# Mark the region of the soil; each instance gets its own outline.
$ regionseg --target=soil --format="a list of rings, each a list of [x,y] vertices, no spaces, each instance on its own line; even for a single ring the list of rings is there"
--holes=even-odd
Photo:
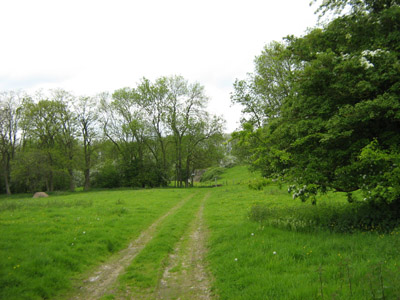
[[[99,299],[110,292],[114,285],[118,277],[131,262],[135,257],[146,245],[153,237],[159,224],[168,216],[178,210],[188,200],[194,196],[192,195],[179,202],[179,203],[158,219],[149,227],[144,231],[141,234],[138,238],[131,242],[128,248],[124,249],[114,256],[107,262],[99,267],[83,281],[78,289],[78,292],[70,299]]]

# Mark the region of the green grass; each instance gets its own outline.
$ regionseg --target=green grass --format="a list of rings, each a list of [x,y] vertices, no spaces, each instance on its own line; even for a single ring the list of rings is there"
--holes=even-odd
[[[206,219],[210,228],[209,254],[210,268],[215,278],[215,288],[221,299],[323,299],[373,299],[373,293],[378,300],[382,295],[382,285],[386,299],[394,299],[400,292],[398,285],[400,281],[400,255],[398,251],[400,244],[399,229],[388,235],[383,235],[376,232],[360,232],[352,234],[333,233],[324,229],[306,230],[299,230],[294,226],[284,226],[280,224],[252,222],[248,217],[248,212],[255,203],[266,203],[281,213],[286,212],[286,217],[293,211],[306,209],[317,212],[322,209],[293,199],[286,191],[275,186],[269,186],[263,191],[251,191],[244,184],[215,189],[206,206]],[[326,199],[321,199],[321,203],[328,201],[342,205],[345,199],[343,194],[328,194]]]
[[[71,279],[88,270],[108,257],[113,253],[127,246],[128,241],[136,237],[157,218],[164,213],[192,191],[186,190],[161,190],[119,191],[83,193],[36,199],[23,197],[3,198],[0,203],[0,299],[44,299],[53,297],[62,291],[71,287]]]
[[[259,172],[253,172],[249,170],[248,166],[242,165],[226,169],[226,172],[221,175],[220,178],[221,181],[228,181],[228,183],[233,182],[236,184],[246,184],[251,180],[255,178],[259,178],[260,176]]]
[[[49,198],[34,199],[23,195],[0,197],[0,299],[38,299],[57,298],[68,293],[76,279],[81,279],[98,265],[107,260],[114,253],[127,246],[129,241],[139,236],[142,231],[181,200],[194,193],[194,197],[167,218],[158,226],[154,237],[138,255],[120,278],[118,284],[121,289],[127,288],[134,293],[150,295],[156,287],[168,260],[168,256],[187,229],[205,194],[211,193],[205,205],[204,217],[209,230],[208,252],[208,266],[214,278],[213,289],[220,299],[274,299],[383,299],[397,299],[400,294],[400,228],[384,234],[372,229],[368,231],[352,230],[347,227],[341,233],[326,226],[337,213],[338,219],[347,212],[346,195],[339,193],[329,193],[318,200],[316,207],[292,198],[285,187],[271,185],[262,190],[252,190],[248,188],[249,182],[260,175],[249,172],[244,165],[228,169],[217,182],[223,186],[212,188],[99,191],[90,193],[54,194]],[[258,223],[250,213],[256,204],[267,209]],[[113,299],[114,295],[106,295],[104,299]]]
[[[217,176],[217,180],[212,180],[203,182],[195,183],[195,186],[199,187],[210,186],[214,186],[215,184],[220,185],[226,186],[243,184],[246,185],[252,180],[260,177],[259,172],[254,172],[250,171],[248,167],[244,165],[239,165],[241,166],[237,166],[230,168],[226,168],[224,173]]]

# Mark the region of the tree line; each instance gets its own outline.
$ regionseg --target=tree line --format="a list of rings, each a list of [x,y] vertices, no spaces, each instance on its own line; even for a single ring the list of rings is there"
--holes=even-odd
[[[64,190],[74,190],[77,185],[83,186],[86,191],[92,186],[105,188],[118,187],[146,187],[165,186],[172,182],[178,187],[185,187],[189,186],[194,170],[219,163],[224,156],[223,135],[224,120],[207,112],[206,107],[208,99],[203,86],[198,83],[190,83],[181,76],[159,77],[153,82],[144,78],[133,88],[122,88],[111,93],[103,93],[93,96],[76,96],[69,92],[61,89],[50,90],[47,94],[39,92],[31,96],[22,91],[5,91],[0,94],[0,154],[3,179],[0,184],[0,188],[4,193]]]
[[[236,154],[262,172],[264,176],[293,183],[290,189],[294,197],[305,201],[309,198],[315,204],[317,194],[333,191],[347,192],[349,202],[354,201],[354,195],[362,195],[361,199],[373,205],[387,203],[400,212],[400,16],[400,2],[396,0],[327,0],[322,3],[318,10],[320,17],[332,12],[334,18],[319,28],[310,29],[303,37],[288,36],[281,41],[268,44],[254,61],[255,69],[247,78],[235,81],[232,101],[243,105],[243,117],[240,131],[234,133]]]

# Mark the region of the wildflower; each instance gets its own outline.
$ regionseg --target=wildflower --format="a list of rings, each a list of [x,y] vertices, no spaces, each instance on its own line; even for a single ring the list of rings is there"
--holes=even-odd
[[[239,259],[237,258],[233,259],[236,261]]]
[[[273,255],[276,255],[276,251],[273,251]]]
[[[85,230],[84,232],[83,230],[83,234],[86,234]]]
[[[75,245],[73,244],[75,243],[71,243],[71,246]]]
[[[251,233],[252,236],[254,236],[254,233]]]

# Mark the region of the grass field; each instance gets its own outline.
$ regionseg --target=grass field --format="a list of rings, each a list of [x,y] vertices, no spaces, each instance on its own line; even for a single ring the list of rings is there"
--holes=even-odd
[[[36,199],[29,198],[7,199],[0,199],[0,299],[45,299],[53,297],[71,287],[71,279],[109,257],[113,253],[125,247],[130,240],[136,237],[159,216],[191,192],[187,190],[151,190],[129,191],[119,191],[84,193]]]
[[[81,280],[95,268],[108,260],[120,250],[126,247],[156,220],[182,202],[178,209],[169,215],[157,226],[153,237],[118,278],[116,289],[120,292],[125,289],[144,295],[150,295],[156,288],[175,246],[185,234],[205,195],[209,196],[204,203],[204,220],[207,227],[207,266],[213,279],[212,288],[213,294],[221,299],[400,299],[400,232],[398,228],[389,232],[348,230],[344,233],[318,226],[315,222],[334,210],[342,211],[348,205],[342,194],[328,194],[315,206],[292,199],[285,188],[271,185],[260,191],[250,190],[247,183],[258,175],[248,172],[246,167],[238,166],[230,169],[218,179],[218,184],[228,184],[214,188],[168,189],[104,191],[63,195],[53,195],[46,199],[33,199],[27,196],[0,198],[0,299],[53,299],[66,298],[74,288],[75,282]],[[251,216],[252,210],[258,207],[267,207],[263,220],[255,221]],[[113,299],[118,296],[112,294],[104,295],[104,299]]]

